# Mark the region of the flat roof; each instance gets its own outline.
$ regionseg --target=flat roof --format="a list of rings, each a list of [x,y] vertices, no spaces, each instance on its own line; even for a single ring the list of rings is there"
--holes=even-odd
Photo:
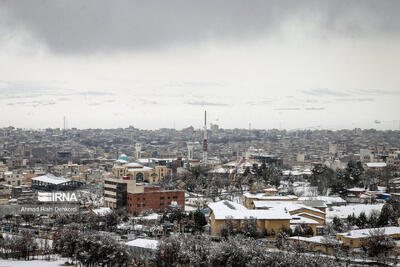
[[[56,185],[66,183],[71,181],[72,180],[61,177],[57,177],[53,175],[49,174],[41,176],[37,177],[31,179],[35,181],[51,184],[55,184]]]
[[[381,228],[371,228],[365,229],[353,230],[343,233],[339,233],[336,235],[342,236],[348,238],[367,238],[371,236],[376,230],[382,231],[384,235],[389,235],[400,234],[400,227],[383,227]]]
[[[212,211],[216,220],[233,219],[263,219],[277,220],[279,219],[284,220],[288,219],[289,220],[293,217],[283,209],[263,210],[255,210],[249,209],[239,204],[229,201],[223,200],[225,201],[221,201],[208,204],[209,207]]]

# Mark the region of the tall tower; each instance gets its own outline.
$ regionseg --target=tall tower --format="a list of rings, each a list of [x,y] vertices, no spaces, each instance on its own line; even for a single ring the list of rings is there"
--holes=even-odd
[[[207,146],[208,148],[207,139],[207,119],[206,110],[205,112],[204,128],[204,132],[203,147],[203,162],[206,163],[207,163]]]
[[[142,146],[141,145],[140,140],[141,139],[137,138],[135,146],[136,156],[137,161],[139,158],[140,160],[141,154],[141,150]]]
[[[188,159],[188,160],[192,160],[193,159],[193,155],[194,145],[192,139],[193,138],[189,138],[188,143],[187,141],[188,156],[187,155]]]

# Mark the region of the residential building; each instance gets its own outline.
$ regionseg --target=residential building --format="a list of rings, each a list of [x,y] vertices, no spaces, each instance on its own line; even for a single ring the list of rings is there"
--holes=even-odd
[[[304,204],[290,201],[253,201],[254,208],[257,210],[271,210],[269,211],[278,210],[283,210],[289,213],[292,217],[290,221],[290,225],[293,231],[297,226],[308,225],[313,231],[313,235],[323,235],[323,226],[325,225],[325,221],[326,213],[320,209],[311,207]]]
[[[359,248],[365,240],[378,233],[383,235],[388,236],[394,239],[400,239],[400,227],[383,227],[381,228],[374,228],[354,230],[349,231],[344,233],[340,233],[336,234],[336,238],[341,241],[342,241],[344,245],[348,246],[350,248]]]
[[[175,207],[179,208],[184,210],[185,204],[185,196],[184,191],[176,190],[162,190],[158,187],[145,187],[143,192],[128,192],[127,197],[127,209],[130,214],[136,214],[146,209],[155,211],[159,211],[170,208]]]
[[[256,219],[258,230],[277,234],[282,229],[290,229],[290,221],[292,217],[289,212],[283,209],[263,210],[254,210],[248,209],[244,206],[230,201],[220,201],[208,204],[210,209],[210,213],[211,235],[216,236],[220,236],[221,227],[226,224],[226,220],[233,220],[239,227],[247,220]]]
[[[127,202],[127,192],[144,192],[144,185],[137,184],[135,180],[130,178],[131,177],[127,176],[122,178],[117,178],[113,177],[104,179],[104,206],[116,209],[121,208],[126,206]]]
[[[253,201],[294,201],[298,200],[298,197],[294,195],[288,195],[284,196],[276,195],[271,195],[269,191],[264,193],[259,193],[255,194],[251,193],[245,193],[244,196],[244,206],[247,208],[253,209],[254,207]]]

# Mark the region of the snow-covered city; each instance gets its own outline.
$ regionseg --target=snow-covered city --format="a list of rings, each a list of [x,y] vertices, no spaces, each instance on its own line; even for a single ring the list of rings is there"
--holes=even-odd
[[[325,0],[84,0],[0,0],[0,267],[118,266],[203,267],[225,266],[334,267],[400,266],[400,125],[399,114],[400,92],[400,0]]]

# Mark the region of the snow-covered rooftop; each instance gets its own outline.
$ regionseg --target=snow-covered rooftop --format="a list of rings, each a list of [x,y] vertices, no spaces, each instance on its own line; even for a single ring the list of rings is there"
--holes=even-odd
[[[132,247],[137,247],[142,248],[155,250],[157,247],[159,243],[159,241],[158,240],[142,239],[138,238],[140,239],[137,239],[127,242],[126,245]]]
[[[144,166],[138,163],[132,162],[130,163],[128,163],[124,165],[125,167],[132,168],[141,168]]]
[[[270,188],[268,188],[264,189],[264,192],[278,192],[278,190],[276,188],[272,187]]]
[[[251,193],[244,193],[243,195],[248,198],[262,199],[265,200],[296,200],[298,197],[294,195],[280,196],[268,196],[264,193],[253,194]]]
[[[157,220],[162,217],[162,216],[156,213],[153,213],[146,216],[136,217],[134,217],[134,219],[143,220]]]
[[[49,174],[41,176],[40,176],[33,178],[32,179],[32,180],[40,182],[52,184],[57,184],[55,185],[66,183],[71,181],[71,180],[63,178],[64,177],[57,177],[53,175]]]
[[[129,167],[127,170],[128,172],[143,171],[151,171],[155,169],[149,167],[143,166],[142,167],[138,167],[132,168]]]
[[[383,227],[381,228],[371,228],[355,230],[352,230],[348,232],[343,233],[339,233],[336,235],[342,236],[348,238],[363,238],[370,237],[376,230],[383,231],[381,232],[385,235],[391,235],[400,234],[400,227]]]
[[[232,219],[248,219],[252,218],[257,219],[268,219],[272,220],[277,219],[291,219],[291,215],[283,209],[261,210],[252,210],[245,207],[239,204],[226,200],[208,204],[209,207],[212,211],[216,220],[222,220],[231,218]]]
[[[290,223],[291,224],[319,224],[319,222],[312,219],[300,216],[293,215],[291,220]]]
[[[222,174],[229,174],[233,172],[235,170],[227,168],[222,168],[222,167],[220,168],[216,168],[212,170],[208,171],[211,173]]]
[[[282,174],[286,176],[292,175],[293,176],[299,176],[305,174],[301,171],[295,170],[285,170],[281,172],[283,173]]]
[[[289,237],[289,239],[294,240],[296,240],[308,242],[321,244],[333,242],[337,243],[341,243],[343,242],[335,239],[329,240],[324,236],[318,236],[308,237],[296,236],[292,236],[294,237]]]
[[[320,214],[325,214],[325,212],[321,211],[321,210],[304,205],[289,201],[253,201],[255,207],[258,208],[281,209],[285,209],[290,212],[301,209],[304,209],[316,212]]]
[[[370,163],[366,163],[367,167],[374,168],[381,168],[386,167],[387,164],[383,162],[368,162]]]
[[[355,216],[359,216],[360,213],[363,212],[368,216],[372,213],[371,212],[375,210],[375,211],[380,212],[383,206],[383,204],[354,204],[356,205],[352,205],[342,206],[332,207],[326,210],[327,216],[326,215],[327,220],[332,220],[335,216],[339,218],[347,218],[348,215],[352,215],[354,213]]]
[[[313,197],[299,197],[299,201],[319,200],[321,200],[325,202],[326,204],[330,205],[334,203],[347,203],[344,199],[338,196],[317,196]]]
[[[356,192],[362,192],[367,191],[363,188],[349,188],[351,189],[347,189],[347,191]]]

